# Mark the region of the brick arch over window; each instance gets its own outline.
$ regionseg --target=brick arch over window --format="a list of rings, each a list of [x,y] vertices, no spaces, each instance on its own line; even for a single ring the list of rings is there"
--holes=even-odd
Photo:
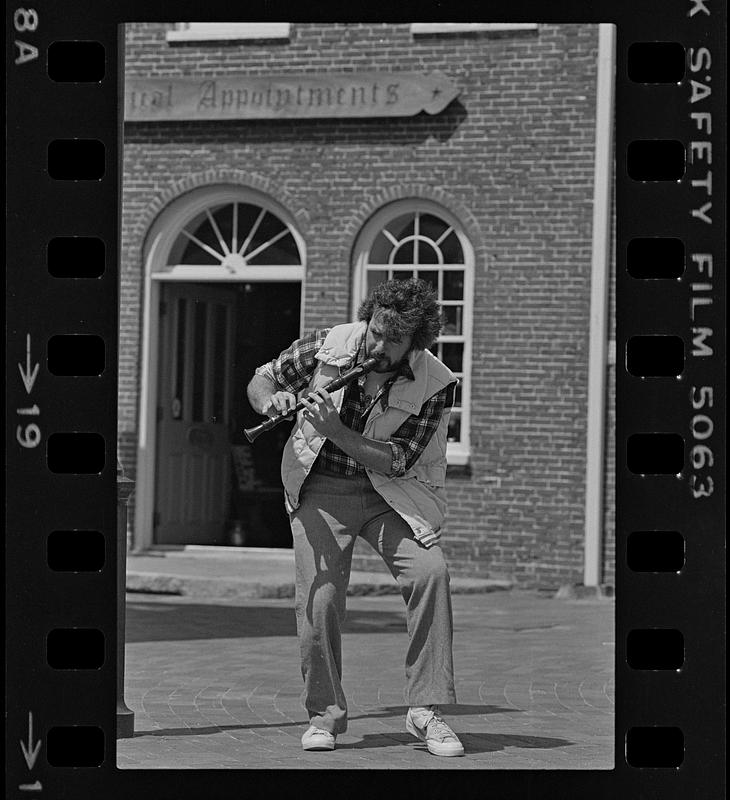
[[[450,211],[458,218],[465,233],[471,243],[477,264],[486,265],[493,259],[486,249],[480,225],[470,209],[457,198],[444,189],[419,183],[390,186],[367,196],[359,206],[353,210],[344,231],[342,250],[339,254],[343,262],[354,264],[354,247],[362,229],[368,220],[382,208],[391,203],[404,200],[419,199],[430,201],[439,206]]]
[[[386,280],[416,277],[429,283],[437,293],[443,310],[444,324],[440,338],[430,349],[460,378],[449,427],[448,455],[450,463],[466,463],[469,456],[471,358],[475,255],[473,245],[460,220],[452,211],[429,199],[411,197],[388,203],[369,218],[362,227],[354,245],[352,258],[353,274],[353,318],[360,303],[376,285]]]

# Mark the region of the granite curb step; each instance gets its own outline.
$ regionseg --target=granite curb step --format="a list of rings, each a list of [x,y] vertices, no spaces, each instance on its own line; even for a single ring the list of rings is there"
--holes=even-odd
[[[233,548],[194,546],[171,547],[128,553],[126,561],[126,588],[128,592],[187,596],[191,597],[227,599],[238,598],[293,598],[295,593],[294,574],[294,555],[292,550],[274,550],[259,548]],[[349,596],[382,595],[399,594],[400,589],[390,573],[384,571],[353,569],[348,590]],[[508,580],[451,577],[452,594],[481,593],[512,589],[512,582]]]
[[[163,573],[127,571],[126,592],[176,595],[203,598],[294,598],[294,582],[286,580],[264,580],[203,577]],[[348,596],[354,596],[398,594],[400,590],[393,578],[388,575],[352,572],[348,591]],[[511,589],[513,585],[508,581],[451,577],[451,594],[483,593]]]

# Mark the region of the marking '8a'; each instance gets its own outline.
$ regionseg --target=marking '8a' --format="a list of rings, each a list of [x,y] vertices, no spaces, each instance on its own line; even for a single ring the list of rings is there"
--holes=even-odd
[[[13,17],[14,28],[16,32],[35,32],[39,24],[39,17],[37,11],[32,8],[21,8],[15,9]],[[19,65],[38,58],[38,48],[32,44],[17,39],[13,42],[18,51],[14,64]]]

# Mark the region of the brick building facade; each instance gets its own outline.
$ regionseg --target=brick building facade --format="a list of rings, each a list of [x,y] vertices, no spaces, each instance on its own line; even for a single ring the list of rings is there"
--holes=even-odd
[[[458,96],[439,112],[397,116],[248,119],[129,119],[125,122],[118,449],[127,474],[137,479],[134,540],[137,547],[157,545],[162,472],[171,472],[159,451],[167,422],[182,421],[185,402],[208,410],[220,407],[237,454],[224,528],[198,543],[227,543],[233,518],[244,518],[251,546],[288,546],[285,532],[266,538],[281,523],[273,454],[281,438],[272,437],[250,456],[239,430],[253,419],[244,398],[251,366],[273,357],[287,340],[310,328],[348,322],[367,287],[389,270],[427,272],[451,305],[451,327],[439,351],[463,377],[447,482],[450,514],[442,545],[453,575],[509,578],[524,586],[551,586],[584,580],[588,376],[599,33],[596,25],[537,25],[498,30],[426,30],[407,24],[292,24],[258,38],[204,38],[193,26],[147,23],[126,26],[126,80],[197,78],[358,75],[397,78],[398,73],[438,74],[458,90]],[[266,263],[222,261],[210,282],[183,265],[215,263],[215,256],[194,256],[195,238],[224,254],[255,228],[256,209],[271,226],[264,247],[279,235],[274,281],[266,279]],[[613,413],[610,395],[606,404],[600,582],[613,583]],[[195,381],[223,379],[220,348],[232,357],[227,392],[198,397]],[[165,385],[174,396],[186,363],[192,371],[190,394],[167,407]],[[413,227],[423,240],[420,263],[404,242]],[[163,490],[177,497],[195,492],[184,476]],[[210,334],[210,353],[190,329],[194,320]],[[365,548],[357,547],[355,566],[376,566]],[[197,286],[210,299],[207,313],[195,296]],[[608,364],[606,390],[612,393],[613,367]],[[201,415],[198,445],[207,442]],[[189,344],[190,362],[179,355]]]

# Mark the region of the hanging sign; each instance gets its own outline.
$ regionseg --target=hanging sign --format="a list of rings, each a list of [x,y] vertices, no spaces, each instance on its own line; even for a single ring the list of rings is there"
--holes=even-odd
[[[212,120],[239,119],[279,119],[382,117],[411,116],[423,111],[436,115],[458,96],[459,90],[442,73],[434,72],[428,75],[412,73],[357,73],[317,75],[283,75],[263,77],[237,76],[205,77],[127,78],[125,86],[125,121]]]

